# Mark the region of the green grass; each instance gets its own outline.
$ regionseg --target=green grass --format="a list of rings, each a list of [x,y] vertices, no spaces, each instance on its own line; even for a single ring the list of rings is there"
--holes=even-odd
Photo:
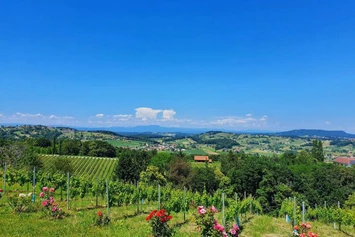
[[[190,149],[188,150],[184,150],[183,152],[188,155],[207,155],[207,153],[201,149]]]
[[[267,216],[255,216],[246,224],[241,236],[246,237],[287,237],[291,236],[292,228],[291,224],[286,223],[284,219],[279,218],[275,218]],[[354,229],[348,226],[341,228],[345,231],[343,232],[333,229],[333,225],[328,225],[318,222],[312,222],[312,231],[318,234],[319,237],[325,236],[330,237],[340,237],[353,236],[355,232],[354,233]]]
[[[214,161],[216,162],[208,163],[208,167],[210,167],[216,170],[220,170],[221,165],[220,161]],[[197,162],[191,161],[190,163],[192,167],[197,167],[202,168],[200,167],[205,167],[206,163],[205,165],[205,162]]]
[[[143,142],[128,140],[107,140],[107,142],[114,146],[121,147],[141,147],[145,145],[145,143]]]

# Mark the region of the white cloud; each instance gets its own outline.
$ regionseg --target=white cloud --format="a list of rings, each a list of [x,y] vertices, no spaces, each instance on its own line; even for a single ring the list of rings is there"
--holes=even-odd
[[[327,125],[331,125],[331,122],[327,121],[324,123]]]
[[[50,115],[52,116],[49,116],[49,119],[65,120],[71,120],[76,119],[74,117],[70,116],[64,116],[62,117],[54,115]]]
[[[127,121],[131,119],[132,117],[132,115],[128,114],[121,114],[117,115],[113,115],[113,118],[116,120],[123,121]]]
[[[267,121],[268,117],[268,116],[265,115],[261,117],[260,120],[261,121]]]
[[[39,113],[37,114],[22,113],[18,112],[14,115],[17,117],[17,116],[21,117],[34,118],[45,117],[41,114]]]
[[[4,117],[4,115],[0,113],[0,118],[3,117]]]
[[[176,112],[174,110],[170,109],[171,110],[163,110],[163,114],[162,116],[163,120],[173,120],[175,115],[176,115]]]
[[[98,118],[100,118],[104,117],[104,114],[96,114],[97,119]]]
[[[217,125],[219,126],[236,127],[234,128],[241,127],[245,128],[248,127],[260,127],[266,125],[268,116],[265,115],[259,118],[253,118],[251,114],[247,114],[243,117],[233,116],[219,118],[219,119],[212,121],[209,123],[213,126]]]
[[[159,109],[155,110],[151,108],[143,107],[139,107],[141,108],[136,108],[135,111],[136,111],[135,116],[138,119],[140,119],[144,121],[151,120],[155,120],[157,119],[157,115],[163,111]]]
[[[74,124],[72,123],[78,124],[78,121],[74,121],[74,117],[68,116],[58,116],[53,114],[51,115],[43,115],[40,113],[35,114],[18,112],[14,114],[3,118],[3,121],[10,123],[17,123],[32,124],[53,125],[57,124],[58,125],[65,125]]]
[[[255,121],[256,121],[256,119],[249,117],[245,118],[229,117],[230,118],[225,118],[219,119],[215,121],[212,121],[211,124],[222,125],[229,125],[246,124]]]

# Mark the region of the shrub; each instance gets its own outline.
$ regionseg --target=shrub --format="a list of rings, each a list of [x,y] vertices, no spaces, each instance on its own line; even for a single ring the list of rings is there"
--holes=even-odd
[[[223,225],[222,225],[218,223],[214,216],[218,211],[214,206],[212,206],[208,209],[203,206],[199,206],[198,209],[198,213],[196,216],[196,224],[198,225],[198,229],[201,233],[201,236],[205,236],[218,237],[222,236],[225,237],[231,236],[232,237],[238,237],[240,232],[238,225],[234,224],[227,234],[226,229]]]
[[[294,231],[293,235],[295,236],[306,237],[317,237],[319,236],[315,233],[311,232],[311,225],[308,221],[308,223],[303,223],[299,226],[294,226]]]
[[[110,219],[109,216],[105,215],[100,211],[98,211],[97,214],[94,219],[95,225],[100,226],[108,225],[110,223]]]
[[[60,219],[63,218],[65,213],[60,209],[58,204],[55,201],[53,196],[55,192],[55,189],[53,188],[44,187],[43,186],[42,191],[40,194],[40,198],[42,198],[42,205],[44,213],[45,213],[49,216],[56,219]]]
[[[167,213],[164,209],[158,211],[154,210],[146,217],[146,221],[149,221],[152,228],[152,233],[154,237],[168,237],[173,236],[174,232],[175,231],[171,228],[170,228],[167,222],[171,220],[172,216]]]
[[[12,210],[17,213],[24,213],[35,212],[37,211],[37,207],[31,200],[31,196],[26,195],[22,195],[20,196],[9,196],[8,199],[8,203]]]

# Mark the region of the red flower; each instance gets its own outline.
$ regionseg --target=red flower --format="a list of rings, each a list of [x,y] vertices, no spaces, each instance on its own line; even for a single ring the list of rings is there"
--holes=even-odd
[[[146,218],[146,221],[149,221],[157,212],[157,210],[153,210]]]
[[[166,214],[166,210],[163,209],[158,211],[156,210],[152,211],[146,218],[146,221],[148,221],[152,218],[155,217],[159,218],[160,222],[166,222],[170,220],[171,218],[172,220],[172,216],[170,216]]]
[[[4,192],[2,191],[4,190],[0,189],[0,193]]]
[[[318,235],[312,232],[308,232],[308,237],[318,237]]]
[[[300,228],[297,226],[298,225],[294,226],[294,230],[298,230]]]
[[[98,217],[99,215],[100,217],[104,214],[100,211],[98,211],[97,215],[98,213]]]
[[[159,210],[156,215],[157,217],[161,217],[165,215],[166,210]]]

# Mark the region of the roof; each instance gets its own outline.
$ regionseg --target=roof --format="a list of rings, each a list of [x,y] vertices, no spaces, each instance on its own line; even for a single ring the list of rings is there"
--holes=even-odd
[[[334,163],[342,164],[347,165],[355,165],[355,157],[337,157],[334,159]]]
[[[207,156],[194,156],[194,160],[197,161],[209,161],[209,157]]]

